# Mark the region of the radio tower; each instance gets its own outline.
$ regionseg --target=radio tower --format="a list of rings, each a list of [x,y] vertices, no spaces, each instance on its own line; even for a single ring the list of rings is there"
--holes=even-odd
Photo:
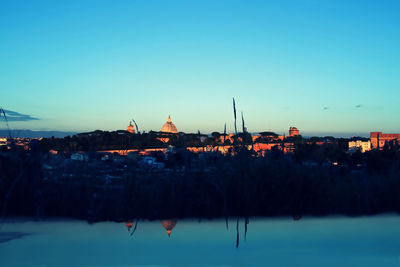
[[[9,126],[7,117],[5,112],[3,108],[1,106],[0,109],[0,118],[2,114],[4,116],[5,122],[7,126],[8,134],[10,139],[12,139],[11,132]]]

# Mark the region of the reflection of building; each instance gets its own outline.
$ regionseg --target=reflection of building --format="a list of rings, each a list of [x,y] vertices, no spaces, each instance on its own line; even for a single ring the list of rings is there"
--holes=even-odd
[[[357,152],[355,151],[360,150],[363,154],[366,150],[367,151],[371,150],[371,143],[368,139],[368,141],[355,140],[357,141],[349,141],[348,144],[349,148],[349,152],[352,153]]]
[[[379,148],[383,148],[385,144],[392,141],[396,141],[400,140],[400,134],[384,134],[381,132],[371,132],[370,135],[370,137],[372,148],[379,149]]]
[[[129,221],[125,223],[128,230],[128,232],[129,232],[133,225],[133,222],[131,221]]]
[[[295,127],[290,127],[289,131],[289,135],[292,136],[296,136],[300,135],[299,130]]]
[[[131,120],[130,123],[127,128],[127,131],[131,133],[135,133],[134,125],[133,127]]]
[[[167,122],[162,126],[161,131],[161,132],[172,133],[178,133],[178,131],[175,125],[173,124],[171,119],[169,115]]]
[[[166,229],[169,237],[170,237],[172,230],[176,225],[177,224],[177,220],[173,219],[168,219],[170,220],[162,220],[161,222],[162,226]]]

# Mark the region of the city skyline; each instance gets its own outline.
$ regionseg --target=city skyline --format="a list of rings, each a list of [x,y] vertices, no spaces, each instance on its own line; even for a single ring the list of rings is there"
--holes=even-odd
[[[53,3],[49,1],[3,3],[0,18],[2,33],[0,37],[0,105],[6,110],[15,112],[15,120],[10,121],[10,128],[17,129],[73,131],[80,132],[125,129],[133,117],[142,131],[159,130],[169,114],[180,131],[210,133],[214,131],[222,132],[226,122],[228,132],[233,132],[232,96],[236,98],[237,112],[243,111],[249,133],[270,130],[280,133],[287,132],[290,126],[296,126],[303,133],[368,133],[372,131],[400,132],[398,99],[400,95],[398,74],[400,67],[399,3],[395,1],[374,2],[370,1],[340,1],[321,3],[313,1],[254,2],[232,1],[173,2],[151,1],[141,2],[69,1]],[[0,129],[5,128],[2,118]]]

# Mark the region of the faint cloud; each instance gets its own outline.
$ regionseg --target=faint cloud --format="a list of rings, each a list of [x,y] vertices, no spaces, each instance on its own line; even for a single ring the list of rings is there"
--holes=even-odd
[[[8,122],[9,121],[25,121],[40,120],[37,118],[33,117],[30,115],[24,114],[17,112],[9,110],[4,110],[5,113],[7,117]],[[4,120],[3,114],[1,114],[0,119],[0,120]]]
[[[354,107],[356,108],[361,108],[365,107],[361,104],[359,104]]]

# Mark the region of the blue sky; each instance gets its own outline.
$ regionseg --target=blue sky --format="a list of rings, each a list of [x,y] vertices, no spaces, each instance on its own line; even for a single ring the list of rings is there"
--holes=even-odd
[[[232,97],[236,98],[238,112],[243,111],[249,132],[271,130],[280,133],[286,132],[290,126],[296,126],[303,132],[345,133],[362,133],[377,130],[388,132],[400,132],[400,16],[400,1],[208,1],[10,1],[1,0],[0,8],[0,107],[38,120],[10,121],[10,127],[19,129],[80,131],[124,129],[133,117],[143,130],[159,130],[169,114],[181,132],[200,132],[222,131],[225,121],[229,132],[233,130]]]

